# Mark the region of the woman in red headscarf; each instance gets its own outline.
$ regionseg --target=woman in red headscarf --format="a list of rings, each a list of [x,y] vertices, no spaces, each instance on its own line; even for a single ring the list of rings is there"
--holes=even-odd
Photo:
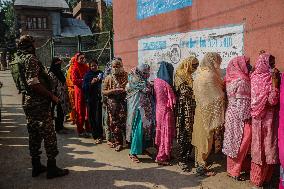
[[[83,80],[84,76],[89,70],[89,68],[86,63],[85,55],[82,53],[77,53],[75,56],[74,63],[72,71],[72,75],[71,79],[74,85],[75,97],[75,103],[76,119],[77,131],[80,137],[90,137],[91,129],[87,119],[86,107],[84,95],[82,87],[83,87]],[[84,126],[85,124],[85,128],[84,130]]]

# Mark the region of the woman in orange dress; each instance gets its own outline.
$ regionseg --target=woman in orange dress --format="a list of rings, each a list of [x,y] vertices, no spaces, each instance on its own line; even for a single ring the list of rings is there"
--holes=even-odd
[[[69,115],[69,120],[73,123],[71,124],[75,124],[76,120],[75,102],[74,95],[75,95],[74,90],[74,85],[71,79],[72,74],[70,73],[72,73],[72,69],[74,64],[75,57],[72,57],[69,63],[69,67],[67,71],[66,78],[66,82],[67,84],[69,97],[70,101],[71,109],[71,113]]]

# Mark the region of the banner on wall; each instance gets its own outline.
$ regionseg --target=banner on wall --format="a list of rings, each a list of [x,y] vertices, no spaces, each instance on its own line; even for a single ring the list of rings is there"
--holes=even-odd
[[[176,10],[186,7],[191,6],[192,4],[192,0],[137,0],[137,19],[144,19],[148,17]]]
[[[173,64],[174,67],[176,68],[179,63],[184,59],[191,55],[196,56],[200,62],[206,52],[216,52],[220,54],[222,58],[222,62],[221,67],[223,69],[227,67],[229,61],[234,57],[238,56],[243,55],[244,41],[244,25],[231,25],[222,27],[202,30],[198,31],[194,31],[183,33],[179,33],[162,36],[158,36],[140,39],[138,42],[138,60],[139,64],[144,63],[151,65],[151,79],[154,79],[157,71],[159,67],[158,62],[162,61],[166,61]]]

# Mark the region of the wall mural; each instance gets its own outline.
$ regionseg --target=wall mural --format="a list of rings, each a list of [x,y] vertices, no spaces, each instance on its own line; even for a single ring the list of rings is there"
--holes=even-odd
[[[192,5],[192,0],[137,0],[137,19],[141,20],[155,15],[164,13],[187,7]]]
[[[173,64],[175,68],[182,60],[191,55],[196,56],[200,61],[206,52],[216,52],[220,54],[222,58],[222,63],[221,67],[222,69],[226,68],[229,61],[234,57],[238,56],[243,55],[244,41],[244,25],[231,25],[222,27],[190,32],[173,34],[162,36],[158,36],[140,39],[138,42],[138,60],[139,64],[144,63],[148,63],[151,67],[151,81],[155,78],[157,70],[159,65],[157,63],[161,61],[165,61],[169,62]]]

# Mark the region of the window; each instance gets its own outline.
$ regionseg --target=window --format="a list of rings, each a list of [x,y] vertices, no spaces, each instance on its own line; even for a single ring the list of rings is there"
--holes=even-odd
[[[28,17],[27,20],[27,29],[47,29],[47,18],[45,17]]]

